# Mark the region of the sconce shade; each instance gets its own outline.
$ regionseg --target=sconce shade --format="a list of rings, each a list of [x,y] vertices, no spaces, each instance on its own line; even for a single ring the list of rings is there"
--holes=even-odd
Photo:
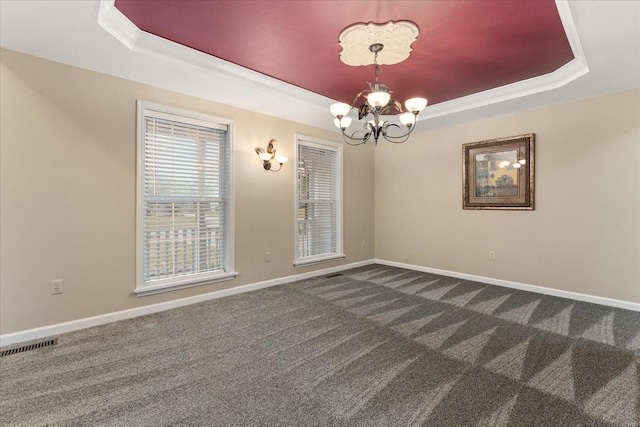
[[[277,172],[281,170],[283,165],[289,160],[286,156],[278,155],[276,154],[276,150],[273,144],[277,141],[275,139],[271,139],[267,146],[266,150],[260,147],[255,147],[255,151],[263,163],[263,168],[267,171]],[[275,160],[281,166],[277,169],[272,169],[272,160]]]
[[[339,119],[335,117],[334,122],[335,126],[341,129],[345,129],[349,127],[352,121],[353,120],[349,117],[343,117]]]
[[[375,122],[374,120],[369,120],[367,123],[368,126],[372,129],[376,127]],[[384,126],[384,122],[385,121],[382,120],[378,121],[378,127],[380,127],[380,128]]]
[[[389,103],[390,99],[390,94],[387,92],[383,92],[377,91],[379,92],[373,92],[367,95],[367,101],[370,106],[376,108],[381,108],[385,106]]]
[[[407,110],[413,113],[418,113],[422,111],[427,105],[428,101],[424,98],[412,98],[405,101],[405,106]]]
[[[408,127],[414,126],[415,122],[415,117],[416,117],[413,113],[409,112],[405,112],[399,116],[399,119],[402,124]]]
[[[330,111],[335,117],[346,116],[349,112],[351,108],[349,104],[343,103],[335,103],[330,106]]]

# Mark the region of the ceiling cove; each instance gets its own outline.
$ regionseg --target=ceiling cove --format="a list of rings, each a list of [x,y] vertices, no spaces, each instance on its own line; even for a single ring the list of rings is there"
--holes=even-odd
[[[114,0],[101,0],[97,20],[100,26],[132,52],[193,69],[219,77],[226,83],[243,89],[234,91],[234,98],[221,96],[220,102],[244,108],[255,109],[256,98],[261,106],[271,105],[276,98],[283,102],[291,101],[303,105],[308,114],[321,114],[327,117],[327,129],[335,130],[327,107],[336,100],[350,102],[341,95],[321,88],[322,86],[307,88],[311,84],[280,76],[271,75],[254,70],[261,68],[256,65],[243,66],[197,49],[142,30],[119,10]],[[466,111],[523,97],[558,88],[586,74],[588,69],[568,4],[565,0],[555,0],[555,6],[573,58],[552,71],[507,84],[449,99],[445,95],[434,103],[430,98],[430,105],[420,114],[420,121]],[[338,33],[328,35],[334,51],[335,61],[339,61]],[[359,82],[364,87],[371,71],[366,67],[358,67],[364,70],[365,76]],[[384,80],[386,69],[390,67],[383,67],[381,82],[387,84]],[[251,102],[242,101],[243,96],[254,97]],[[425,97],[430,97],[430,93],[421,93]],[[118,5],[128,3],[118,1]],[[308,54],[313,57],[312,49]],[[236,58],[232,58],[237,62],[242,62]]]

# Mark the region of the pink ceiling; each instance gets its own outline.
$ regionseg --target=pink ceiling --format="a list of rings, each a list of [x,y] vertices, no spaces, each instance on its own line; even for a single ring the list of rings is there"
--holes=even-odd
[[[427,97],[432,105],[552,72],[574,59],[553,0],[383,1],[335,1],[331,0],[295,1],[246,1],[116,0],[115,6],[142,30],[333,99],[350,103],[355,94],[367,88],[366,82],[373,80],[373,66],[350,67],[340,61],[338,37],[343,29],[355,23],[385,23],[389,21],[410,20],[419,26],[420,34],[412,45],[413,51],[410,57],[400,64],[383,66],[379,81],[394,90],[394,97],[402,101],[413,96]]]

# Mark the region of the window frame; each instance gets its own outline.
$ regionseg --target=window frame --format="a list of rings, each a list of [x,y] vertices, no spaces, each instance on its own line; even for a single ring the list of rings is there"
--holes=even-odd
[[[238,274],[234,269],[234,216],[234,143],[233,120],[141,100],[137,100],[136,141],[136,278],[134,293],[138,296],[142,296],[234,279]],[[144,250],[145,200],[145,120],[146,116],[167,118],[173,121],[212,128],[226,127],[226,140],[228,152],[228,166],[226,164],[228,188],[225,217],[226,228],[224,232],[227,246],[224,261],[224,271],[197,273],[144,282]]]
[[[343,144],[295,134],[295,147],[294,196],[295,200],[294,207],[294,266],[299,267],[319,263],[337,260],[345,258],[343,242],[343,186],[344,182],[343,171]],[[336,251],[305,257],[300,257],[299,250],[299,240],[298,211],[299,207],[298,168],[299,154],[301,145],[321,149],[329,150],[336,153],[336,229],[334,229],[336,241]]]

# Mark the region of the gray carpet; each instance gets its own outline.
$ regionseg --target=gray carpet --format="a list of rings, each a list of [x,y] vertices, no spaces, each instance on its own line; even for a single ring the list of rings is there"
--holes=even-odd
[[[315,278],[62,335],[55,346],[2,357],[0,371],[0,423],[4,426],[160,426],[164,425],[209,426],[640,426],[640,313],[385,266],[373,265],[343,272],[340,276]]]

